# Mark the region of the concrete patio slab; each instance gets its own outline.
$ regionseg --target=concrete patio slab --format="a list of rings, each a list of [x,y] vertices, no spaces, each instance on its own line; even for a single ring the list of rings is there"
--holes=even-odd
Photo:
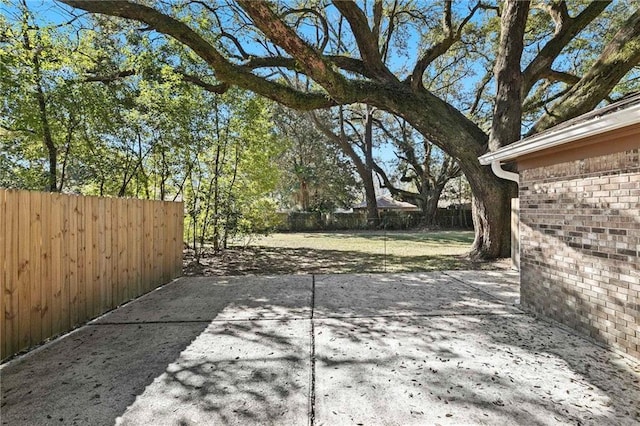
[[[2,400],[0,408],[2,424],[15,425],[211,424],[341,425],[346,424],[529,424],[640,425],[640,363],[622,357],[554,325],[534,318],[511,303],[517,281],[509,272],[475,271],[402,274],[210,278],[180,279],[110,313],[68,335],[0,366]]]
[[[117,415],[123,413],[126,409],[154,378],[164,373],[168,364],[175,360],[184,348],[206,328],[207,323],[180,323],[176,324],[113,325],[85,326],[62,338],[57,339],[26,355],[3,366],[0,371],[2,399],[0,410],[0,417],[3,425],[112,425]]]
[[[640,418],[637,402],[640,398],[640,387],[633,381],[639,379],[622,359],[576,336],[523,315],[483,315],[477,316],[350,318],[319,320],[316,326],[316,424],[388,424],[399,425],[420,424],[545,425],[549,424],[634,425]]]
[[[477,289],[488,293],[507,304],[519,304],[520,297],[519,286],[519,273],[516,271],[483,271],[480,273],[477,271],[446,271],[446,275],[454,278]]]
[[[515,313],[520,312],[517,308],[507,305],[483,292],[461,282],[442,272],[424,273],[321,275],[315,278],[315,311],[318,317],[331,317],[405,316],[426,315],[433,316],[449,314],[454,315],[465,315],[489,313]]]
[[[117,421],[116,424],[137,425],[153,423],[152,419],[158,420],[156,424],[216,424],[261,425],[276,424],[289,425],[306,424],[308,417],[310,362],[310,323],[301,321],[245,321],[239,322],[214,322],[173,362],[168,365],[165,372],[153,381]]]
[[[165,322],[258,319],[280,319],[309,318],[311,310],[311,296],[312,276],[297,276],[253,277],[245,277],[183,278],[156,290],[94,321],[94,323]]]

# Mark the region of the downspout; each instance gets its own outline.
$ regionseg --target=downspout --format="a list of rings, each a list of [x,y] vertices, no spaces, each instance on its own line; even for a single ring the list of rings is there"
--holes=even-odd
[[[519,185],[519,174],[502,169],[502,166],[499,160],[495,160],[491,162],[491,168],[493,172],[497,177],[515,182]]]

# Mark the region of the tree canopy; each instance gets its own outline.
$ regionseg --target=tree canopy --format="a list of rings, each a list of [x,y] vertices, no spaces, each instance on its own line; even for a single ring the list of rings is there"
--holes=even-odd
[[[454,158],[467,178],[474,196],[474,221],[476,233],[472,255],[489,258],[508,254],[509,199],[514,193],[514,186],[495,177],[488,168],[478,165],[477,156],[518,140],[522,134],[539,132],[640,87],[640,8],[632,1],[462,1],[426,2],[409,0],[264,2],[248,0],[209,2],[196,0],[144,1],[59,0],[74,8],[70,13],[80,15],[75,24],[83,26],[82,10],[125,19],[132,24],[127,37],[113,36],[108,39],[134,46],[136,37],[150,33],[147,49],[158,61],[146,65],[102,61],[86,78],[103,81],[160,71],[214,93],[224,93],[235,85],[297,110],[312,110],[356,103],[368,105],[402,118],[426,139]]]
[[[74,8],[138,21],[145,28],[175,39],[190,50],[189,60],[174,64],[179,71],[207,68],[201,78],[218,91],[236,85],[296,109],[308,110],[354,103],[369,104],[403,118],[431,142],[456,159],[468,179],[474,194],[474,219],[476,231],[473,254],[479,257],[493,257],[508,253],[507,216],[512,187],[494,177],[488,169],[478,165],[477,156],[518,140],[523,132],[535,133],[592,109],[621,90],[637,87],[638,63],[640,59],[640,11],[630,2],[589,2],[573,1],[535,2],[510,0],[503,2],[422,2],[397,0],[365,2],[336,1],[268,2],[245,0],[212,3],[191,0],[136,3],[125,1],[61,0]],[[287,74],[309,79],[304,89],[288,83]]]

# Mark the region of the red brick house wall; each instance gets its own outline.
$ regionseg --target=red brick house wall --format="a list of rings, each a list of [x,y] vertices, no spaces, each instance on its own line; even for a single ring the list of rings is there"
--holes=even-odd
[[[640,357],[640,149],[633,150],[520,170],[521,303],[525,308],[554,319],[634,357]]]

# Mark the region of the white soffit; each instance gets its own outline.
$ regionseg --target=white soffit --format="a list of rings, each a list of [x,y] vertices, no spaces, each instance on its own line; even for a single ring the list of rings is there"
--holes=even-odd
[[[522,156],[582,139],[604,133],[635,124],[640,123],[640,103],[602,116],[597,116],[585,121],[554,131],[546,132],[526,138],[493,152],[482,155],[479,159],[481,165],[488,165],[495,161],[510,161]]]

